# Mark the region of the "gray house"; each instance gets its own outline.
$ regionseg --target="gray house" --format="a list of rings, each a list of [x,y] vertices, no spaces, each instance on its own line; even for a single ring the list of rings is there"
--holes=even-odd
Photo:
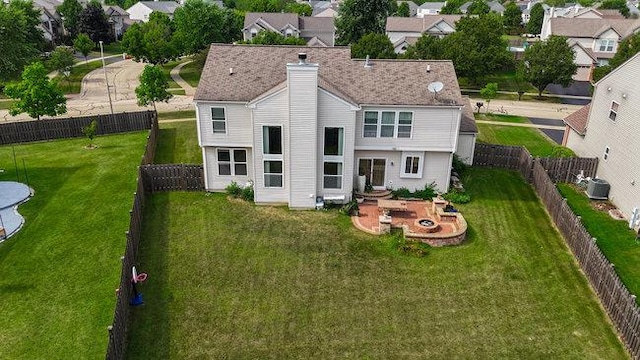
[[[564,143],[580,156],[600,158],[596,176],[609,182],[611,186],[609,198],[628,218],[640,205],[640,89],[637,81],[640,70],[640,53],[636,55],[595,84],[592,103],[565,118],[566,126]]]
[[[290,208],[303,209],[314,208],[317,195],[342,202],[350,199],[358,176],[363,176],[377,189],[404,187],[414,190],[435,181],[438,191],[448,191],[453,154],[457,152],[461,158],[471,161],[477,132],[468,100],[461,96],[454,68],[450,61],[359,60],[351,59],[349,47],[323,47],[221,45],[213,44],[210,50],[195,97],[199,144],[202,149],[206,190],[221,191],[233,181],[240,184],[253,183],[256,204],[287,204]],[[442,82],[442,88],[436,93],[428,90],[428,84]]]
[[[409,45],[413,45],[423,34],[439,37],[441,38],[451,33],[455,32],[455,23],[461,19],[462,15],[423,15],[425,16],[412,18],[400,17],[388,17],[386,21],[386,33],[394,47],[395,53],[403,53]]]
[[[270,31],[277,32],[286,37],[295,37],[305,39],[310,46],[334,46],[335,42],[335,32],[334,19],[331,17],[309,17],[299,16],[294,13],[246,13],[245,16],[244,28],[242,30],[244,40],[250,40],[262,31]]]

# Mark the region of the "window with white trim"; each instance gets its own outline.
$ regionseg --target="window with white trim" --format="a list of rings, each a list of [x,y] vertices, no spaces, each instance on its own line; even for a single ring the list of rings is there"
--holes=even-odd
[[[218,169],[218,174],[222,176],[239,176],[248,174],[247,159],[246,150],[242,149],[217,149]]]
[[[599,46],[598,51],[601,52],[613,52],[614,47],[615,43],[615,40],[611,39],[601,39],[599,42]]]
[[[615,121],[616,121],[618,109],[619,107],[619,103],[612,101],[610,108],[609,117],[610,120]]]
[[[364,111],[364,126],[363,137],[396,138],[411,138],[412,132],[413,113],[405,111]]]
[[[279,188],[283,187],[283,161],[279,160],[264,160],[264,177],[265,187],[272,187]]]
[[[255,38],[257,36],[258,32],[255,28],[252,28],[250,32],[251,36],[251,39]]]
[[[282,155],[282,127],[278,126],[263,126],[263,154],[269,154]]]
[[[609,159],[610,153],[610,147],[608,146],[606,146],[603,154],[603,160],[606,161]]]
[[[423,153],[413,153],[409,152],[407,153],[403,153],[401,166],[400,177],[403,178],[422,178],[423,167],[424,157]]]
[[[323,189],[341,189],[342,187],[344,152],[344,128],[326,127],[324,129],[323,172]]]
[[[263,164],[264,176],[264,186],[268,188],[279,188],[283,187],[283,157],[282,134],[282,126],[263,126],[263,154],[264,160]]]
[[[213,133],[226,133],[226,123],[225,108],[219,107],[211,107],[211,113],[213,129]]]

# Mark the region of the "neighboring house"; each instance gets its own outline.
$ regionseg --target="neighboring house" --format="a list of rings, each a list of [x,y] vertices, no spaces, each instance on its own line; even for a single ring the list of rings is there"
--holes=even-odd
[[[34,0],[33,3],[34,8],[40,11],[40,24],[37,26],[42,30],[45,40],[54,43],[58,42],[59,38],[63,33],[62,19],[56,8],[62,4],[62,1],[54,0]]]
[[[114,5],[102,5],[103,9],[107,18],[108,22],[111,26],[112,34],[116,41],[120,40],[126,28],[130,25],[131,21],[127,12],[123,9],[118,6]]]
[[[293,209],[313,209],[318,196],[340,202],[350,200],[358,175],[364,176],[375,189],[406,187],[412,191],[434,182],[438,191],[445,192],[449,187],[451,166],[454,152],[468,162],[472,161],[476,129],[468,101],[461,96],[452,61],[357,60],[352,58],[348,47],[304,47],[213,44],[210,49],[194,99],[196,110],[199,145],[202,149],[206,191],[223,191],[232,181],[242,185],[250,182],[254,185],[256,204],[286,204]],[[445,85],[437,94],[430,92],[426,86],[437,80]]]
[[[294,13],[246,13],[245,16],[244,28],[242,30],[244,40],[250,40],[256,36],[260,31],[270,31],[277,32],[286,37],[290,37],[303,38],[311,46],[334,46],[335,42],[335,32],[334,19],[330,17],[309,17],[299,16]]]
[[[332,17],[332,18],[337,16],[337,9],[339,4],[338,2],[324,1],[310,1],[306,2],[312,7],[312,15],[310,16],[317,17]]]
[[[449,34],[455,32],[455,23],[461,19],[462,15],[426,15],[422,17],[407,18],[405,17],[388,17],[386,24],[386,33],[394,47],[395,53],[403,53],[409,45],[413,45],[423,34],[428,34],[432,36],[436,36],[441,38]]]
[[[414,17],[417,15],[418,5],[413,2],[414,1],[410,1],[400,0],[402,1],[397,1],[397,5],[399,6],[403,3],[407,3],[409,9],[410,15],[410,17]]]
[[[446,2],[426,2],[424,3],[418,7],[417,11],[416,16],[421,18],[425,16],[432,15],[436,15],[440,13],[441,9],[445,6]]]
[[[164,13],[168,15],[170,19],[173,19],[173,15],[175,11],[180,5],[180,4],[174,1],[140,1],[129,8],[125,11],[128,13],[131,20],[138,21],[146,22],[149,20],[149,16],[153,11]]]
[[[533,0],[529,1],[516,1],[515,4],[519,7],[522,12],[522,23],[525,24],[529,22],[530,18],[530,14],[531,10],[535,4],[536,4],[542,1],[539,0]],[[543,8],[548,8],[547,4],[542,3]]]
[[[640,88],[636,79],[640,73],[640,54],[637,54],[597,82],[595,86],[591,105],[583,108],[564,119],[567,127],[563,144],[569,147],[579,156],[600,158],[596,176],[609,182],[611,186],[609,198],[627,217],[631,216],[634,208],[640,207]]]
[[[491,12],[495,12],[501,15],[503,15],[505,9],[503,5],[500,2],[496,1],[490,1],[486,3],[489,7]],[[460,11],[464,14],[466,14],[468,8],[472,3],[473,2],[469,1],[460,6]]]
[[[579,68],[579,72],[573,78],[577,81],[590,81],[592,70],[597,66],[607,65],[609,61],[616,53],[620,42],[640,30],[640,20],[636,19],[612,18],[595,18],[591,16],[602,12],[587,11],[579,13],[578,17],[554,18],[545,18],[542,29],[541,40],[545,40],[552,35],[558,35],[567,37],[569,43],[576,52],[575,61]]]

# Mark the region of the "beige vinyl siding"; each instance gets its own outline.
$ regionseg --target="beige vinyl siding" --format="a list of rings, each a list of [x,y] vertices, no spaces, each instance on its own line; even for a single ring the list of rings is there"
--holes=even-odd
[[[245,104],[235,103],[226,103],[196,102],[197,110],[199,131],[200,137],[199,142],[201,146],[220,146],[251,147],[253,140],[251,121],[251,111],[247,108]],[[214,133],[213,128],[211,112],[211,107],[220,107],[225,109],[226,127],[226,133]]]
[[[317,142],[318,146],[317,165],[317,188],[319,195],[326,196],[337,196],[344,195],[346,200],[350,199],[353,188],[354,180],[354,151],[355,129],[355,110],[351,110],[349,105],[320,90],[318,93],[318,131]],[[324,127],[342,127],[344,131],[343,170],[342,189],[323,189],[324,159]]]
[[[464,163],[468,165],[472,165],[473,161],[474,151],[476,139],[476,134],[470,133],[461,133],[459,136],[456,152],[456,154]]]
[[[637,85],[637,76],[640,72],[640,57],[637,56],[613,72],[598,83],[595,90],[586,133],[584,140],[580,141],[579,136],[572,131],[567,144],[580,156],[596,157],[600,159],[598,167],[597,176],[611,183],[610,199],[628,216],[634,207],[640,207],[640,89]],[[619,105],[615,122],[609,119],[609,113],[612,101],[617,101]],[[604,149],[609,146],[610,152],[608,161],[603,160]]]
[[[255,202],[268,204],[277,203],[289,203],[287,181],[289,168],[286,163],[287,150],[284,145],[289,133],[288,124],[288,96],[285,90],[257,104],[255,109],[253,109],[253,121],[254,147]],[[264,185],[264,163],[262,129],[264,125],[271,126],[282,126],[283,150],[284,181],[282,188],[266,188]]]
[[[318,66],[310,64],[305,65],[287,65],[288,77],[289,121],[289,136],[285,137],[285,163],[290,172],[286,180],[289,186],[289,208],[314,208],[317,194],[317,165],[313,159],[317,159],[317,135],[318,131],[317,110],[318,95],[317,78]]]
[[[253,164],[252,162],[253,156],[251,148],[233,148],[223,147],[223,149],[238,150],[246,150],[247,162],[247,176],[238,176],[218,175],[217,148],[215,147],[204,147],[204,158],[207,181],[205,188],[208,191],[224,191],[226,187],[234,181],[243,187],[248,181],[253,179]]]
[[[395,189],[402,187],[407,188],[412,191],[424,188],[425,185],[435,181],[437,190],[441,192],[448,191],[449,180],[452,154],[444,152],[424,152],[423,155],[424,162],[422,168],[422,178],[411,178],[401,177],[401,172],[403,167],[402,160],[403,151],[355,151],[355,159],[354,170],[357,174],[359,159],[364,158],[369,158],[386,159],[385,180],[385,186],[390,186]]]
[[[363,107],[363,110],[357,112],[356,133],[356,150],[392,150],[419,150],[453,152],[456,148],[458,134],[460,123],[460,110],[456,108],[432,107],[428,108],[408,107]],[[413,111],[412,138],[396,138],[364,137],[364,112],[369,110],[374,111]]]

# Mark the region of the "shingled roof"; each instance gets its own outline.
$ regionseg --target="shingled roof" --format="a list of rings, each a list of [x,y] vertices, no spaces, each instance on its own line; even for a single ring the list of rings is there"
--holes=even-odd
[[[586,38],[595,38],[603,32],[610,28],[616,31],[623,38],[632,34],[636,29],[640,28],[640,19],[616,19],[606,18],[602,19],[592,18],[550,18],[551,34],[569,37]]]
[[[439,106],[451,105],[464,106],[452,61],[392,60],[372,60],[368,62],[373,66],[365,67],[365,60],[351,59],[350,49],[346,47],[318,48],[313,47],[213,44],[210,49],[194,99],[204,101],[230,101],[249,102],[287,80],[286,63],[298,63],[298,53],[307,53],[307,62],[319,64],[319,75],[328,91],[335,89],[348,101],[357,104]],[[427,85],[435,81],[443,82],[444,88],[436,96],[428,91]],[[232,67],[234,74],[229,74]]]
[[[416,32],[421,33],[429,29],[438,23],[444,21],[452,27],[455,28],[455,23],[461,19],[462,15],[426,15],[422,18],[414,17],[409,18],[405,17],[388,17],[386,23],[386,32]]]
[[[571,114],[564,118],[564,123],[570,127],[580,135],[585,135],[588,119],[590,107],[591,104],[588,104]]]
[[[464,105],[462,109],[461,123],[459,133],[477,133],[478,131],[475,119],[473,112],[473,107],[470,100],[469,96],[463,96],[463,101]]]

